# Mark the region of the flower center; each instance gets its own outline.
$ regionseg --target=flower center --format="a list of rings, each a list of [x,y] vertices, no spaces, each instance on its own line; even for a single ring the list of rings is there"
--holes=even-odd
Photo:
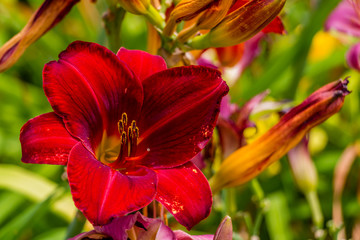
[[[136,124],[136,120],[133,120],[130,125],[127,114],[124,112],[121,117],[117,124],[120,137],[120,139],[117,137],[109,137],[104,133],[103,139],[99,148],[97,152],[98,159],[103,163],[113,168],[119,169],[124,167],[126,161],[130,161],[135,158],[137,147],[137,143],[139,136],[139,129]]]
[[[120,151],[119,156],[123,161],[125,157],[134,157],[136,152],[137,145],[137,141],[139,136],[139,130],[137,126],[136,127],[136,122],[134,119],[128,127],[128,118],[126,113],[123,113],[122,116],[121,120],[118,121],[118,130],[120,134]]]

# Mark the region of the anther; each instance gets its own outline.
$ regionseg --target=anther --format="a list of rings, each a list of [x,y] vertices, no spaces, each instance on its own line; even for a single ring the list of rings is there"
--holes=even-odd
[[[124,124],[124,126],[127,126],[128,118],[126,113],[122,113],[122,120]]]
[[[118,130],[120,134],[124,131],[125,127],[123,120],[119,120],[118,123]]]
[[[121,144],[125,144],[127,141],[127,136],[125,131],[123,131],[121,135],[121,139],[119,140],[121,140]]]

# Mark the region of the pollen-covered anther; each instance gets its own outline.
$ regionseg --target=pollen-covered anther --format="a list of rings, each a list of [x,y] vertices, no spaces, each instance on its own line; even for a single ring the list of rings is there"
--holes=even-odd
[[[136,151],[137,147],[137,141],[139,137],[139,129],[136,124],[136,120],[132,120],[130,125],[128,127],[128,121],[129,123],[128,117],[126,113],[123,113],[120,120],[118,122],[118,129],[120,136],[120,148],[118,160],[124,162],[122,161],[126,161],[126,158],[135,156]]]

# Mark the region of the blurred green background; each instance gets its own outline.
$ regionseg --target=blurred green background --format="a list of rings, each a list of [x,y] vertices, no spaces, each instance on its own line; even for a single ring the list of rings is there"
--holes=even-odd
[[[0,239],[64,239],[68,226],[75,215],[75,210],[67,184],[64,180],[64,166],[34,165],[22,163],[19,136],[20,129],[27,120],[43,113],[52,111],[42,89],[42,70],[45,63],[57,59],[58,54],[73,41],[78,40],[95,42],[107,46],[106,36],[101,17],[107,8],[105,1],[98,1],[94,4],[86,0],[76,5],[60,23],[27,49],[18,62],[10,69],[0,74]],[[316,1],[288,0],[281,16],[288,34],[284,36],[270,35],[262,43],[262,53],[243,74],[238,82],[230,90],[231,99],[240,106],[253,96],[266,89],[271,89],[269,99],[276,100],[291,99],[298,104],[317,88],[331,81],[350,76],[349,89],[353,92],[346,98],[343,110],[312,131],[310,137],[311,154],[317,168],[319,177],[318,191],[321,207],[326,224],[332,219],[333,187],[334,169],[343,151],[350,145],[359,140],[360,122],[359,104],[360,74],[346,66],[344,57],[349,45],[341,42],[333,34],[322,32],[323,24],[326,17],[339,1],[331,0]],[[304,195],[296,188],[286,156],[258,177],[269,205],[260,226],[260,239],[313,239],[311,212]],[[42,4],[41,0],[1,0],[0,5],[0,46],[21,30],[31,15]],[[355,226],[359,227],[360,209],[359,162],[355,161],[347,177],[342,202],[346,231],[349,237]],[[237,239],[244,235],[244,215],[254,219],[257,209],[251,189],[248,183],[235,191],[236,206],[232,216]],[[147,27],[144,19],[127,13],[122,26],[122,37],[123,47],[146,50]],[[214,233],[223,215],[232,211],[226,203],[226,190],[222,195],[216,196],[214,208],[210,217],[195,228],[196,232]],[[260,124],[263,119],[254,116],[253,120]],[[92,228],[88,223],[86,230]]]

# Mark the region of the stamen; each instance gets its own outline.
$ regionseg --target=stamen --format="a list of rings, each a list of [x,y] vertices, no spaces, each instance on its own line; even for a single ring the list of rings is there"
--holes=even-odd
[[[137,147],[137,141],[139,137],[139,129],[136,125],[136,121],[132,119],[130,126],[128,126],[128,117],[126,113],[122,113],[121,119],[118,122],[118,129],[120,136],[120,149],[118,157],[116,161],[117,163],[112,164],[112,166],[121,166],[122,164],[130,159],[134,159],[136,153]]]

